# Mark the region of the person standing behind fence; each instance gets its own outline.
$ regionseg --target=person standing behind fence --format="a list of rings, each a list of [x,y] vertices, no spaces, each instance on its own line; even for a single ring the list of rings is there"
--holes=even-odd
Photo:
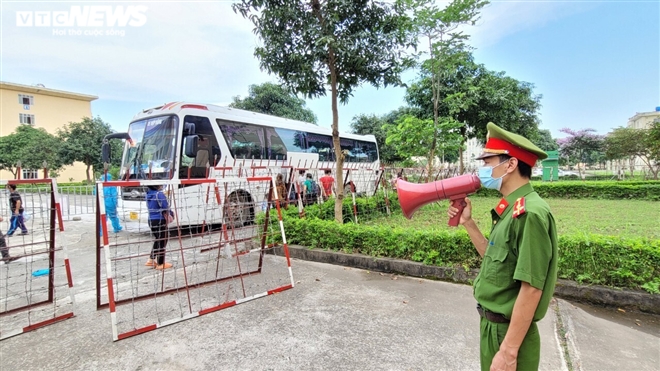
[[[114,233],[119,233],[123,229],[120,223],[117,212],[117,200],[118,196],[117,187],[111,186],[103,187],[105,211],[107,218],[110,219],[113,229]],[[102,182],[106,181],[110,181],[114,178],[109,174],[104,174],[98,180]],[[94,188],[94,193],[95,195],[96,188]],[[100,234],[102,237],[102,228]]]
[[[312,204],[316,201],[319,192],[318,188],[318,184],[314,181],[311,173],[306,173],[306,179],[303,184],[304,198],[305,204],[308,205]]]
[[[149,218],[148,222],[151,230],[154,237],[154,241],[150,256],[145,265],[161,270],[172,267],[172,264],[165,262],[165,253],[168,240],[168,224],[175,214],[170,209],[166,197],[162,191],[162,185],[150,185],[148,189],[146,196],[147,207],[149,211]]]
[[[10,221],[10,228],[7,233],[8,236],[13,236],[16,229],[20,227],[22,233],[20,234],[25,235],[29,233],[24,223],[23,216],[24,210],[20,194],[16,190],[16,185],[12,184],[8,184],[7,188],[10,192],[10,207],[12,214]]]
[[[11,257],[9,253],[9,249],[6,243],[6,241],[5,237],[2,233],[2,231],[0,231],[0,252],[2,256],[2,261],[6,264],[10,263],[10,262],[15,260],[19,258],[17,257]],[[2,222],[4,218],[0,217],[0,222]]]
[[[299,170],[299,175],[297,181],[297,187],[296,192],[301,194],[301,198],[304,194],[304,184],[306,180],[305,174],[305,170]]]
[[[282,174],[278,174],[276,178],[276,186],[277,196],[280,203],[280,206],[285,208],[288,207],[286,186],[283,179],[283,175]]]
[[[325,175],[318,180],[322,183],[322,188],[323,196],[324,200],[327,200],[333,193],[334,178],[331,176],[331,172],[330,168],[325,170]]]

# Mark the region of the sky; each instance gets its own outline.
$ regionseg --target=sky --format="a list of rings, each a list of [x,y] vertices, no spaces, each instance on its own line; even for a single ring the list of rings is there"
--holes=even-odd
[[[278,81],[277,77],[261,70],[253,49],[260,43],[250,22],[231,11],[231,1],[120,1],[0,1],[0,80],[27,85],[42,84],[49,88],[99,96],[92,104],[92,114],[101,118],[117,131],[125,131],[133,116],[141,110],[173,101],[187,101],[226,105],[236,96],[246,97],[250,84]],[[650,112],[660,105],[660,0],[642,1],[494,1],[482,10],[478,25],[464,29],[470,35],[476,61],[495,71],[504,71],[507,76],[535,84],[534,93],[541,95],[540,128],[550,130],[554,138],[564,137],[561,128],[581,129],[592,128],[602,135],[625,123],[638,112]],[[383,115],[404,105],[405,88],[360,86],[346,105],[339,105],[340,131],[349,131],[352,118],[360,114]],[[317,116],[320,126],[330,127],[332,118],[330,97],[305,100]],[[404,82],[412,83],[418,74],[412,69],[403,75]],[[88,12],[88,18],[75,19],[76,12]],[[106,10],[119,17],[113,20],[103,15]]]

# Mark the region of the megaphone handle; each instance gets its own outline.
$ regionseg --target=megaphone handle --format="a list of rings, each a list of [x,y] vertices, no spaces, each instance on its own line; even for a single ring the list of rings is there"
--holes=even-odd
[[[463,197],[457,198],[451,200],[451,206],[458,209],[458,210],[457,214],[453,217],[449,219],[448,225],[451,226],[455,227],[459,225],[461,215],[463,210],[467,204],[464,200],[466,196],[464,195]]]

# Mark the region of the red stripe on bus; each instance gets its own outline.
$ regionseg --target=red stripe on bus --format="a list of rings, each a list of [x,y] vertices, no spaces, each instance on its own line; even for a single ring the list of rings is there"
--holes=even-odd
[[[248,177],[247,180],[248,182],[263,181],[269,181],[273,179],[270,177]]]

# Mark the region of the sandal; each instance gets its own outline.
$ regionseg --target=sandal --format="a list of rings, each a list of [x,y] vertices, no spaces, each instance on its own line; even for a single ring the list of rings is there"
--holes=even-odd
[[[165,263],[161,265],[156,265],[154,269],[161,270],[167,269],[172,267],[172,264],[168,263]]]

